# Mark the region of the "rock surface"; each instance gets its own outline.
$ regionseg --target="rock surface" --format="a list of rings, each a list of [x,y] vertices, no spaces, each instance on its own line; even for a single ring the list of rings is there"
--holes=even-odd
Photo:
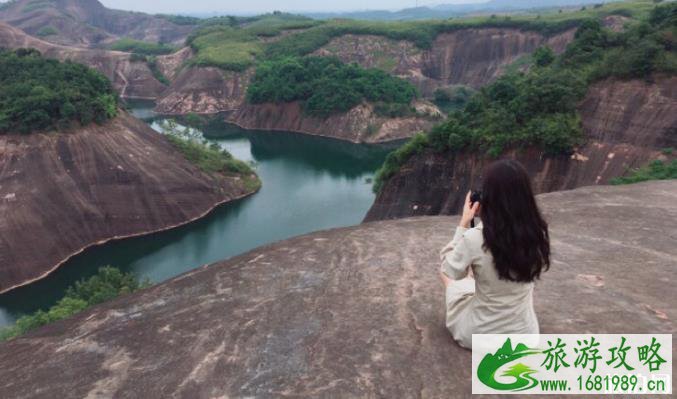
[[[265,246],[229,260],[195,270],[162,284],[98,306],[0,345],[0,397],[25,398],[115,397],[120,398],[313,397],[470,398],[470,353],[456,345],[444,327],[443,289],[437,275],[439,249],[449,240],[457,219],[452,217],[418,217],[318,232]],[[667,181],[615,187],[591,187],[542,195],[538,198],[550,223],[555,262],[536,287],[535,306],[543,333],[677,333],[677,291],[673,287],[677,274],[677,223],[677,181]],[[677,349],[673,338],[673,359]]]
[[[677,148],[677,76],[667,77],[656,77],[652,83],[638,80],[626,81],[606,81],[593,85],[579,106],[582,125],[587,141],[573,156],[545,157],[542,151],[534,148],[526,150],[508,152],[505,156],[517,159],[524,164],[531,175],[537,192],[546,192],[596,184],[605,184],[612,178],[626,174],[628,169],[640,167],[655,159],[675,158],[661,153],[664,148]],[[484,166],[493,160],[483,156],[471,153],[443,154],[427,151],[410,158],[396,174],[385,183],[364,220],[369,221],[421,215],[453,214],[459,210],[468,190],[477,186]]]
[[[379,116],[370,104],[361,104],[342,114],[337,114],[324,118],[313,117],[304,114],[301,105],[297,102],[278,104],[269,103],[256,105],[252,104],[244,104],[236,110],[226,115],[225,120],[248,129],[275,130],[291,131],[335,138],[355,142],[377,143],[405,139],[417,132],[429,129],[441,119],[441,113],[432,103],[417,101],[414,106],[423,109],[428,107],[426,116],[398,117],[391,118]]]
[[[165,90],[165,86],[157,80],[145,62],[132,62],[130,53],[115,51],[88,49],[58,45],[35,38],[16,28],[0,22],[0,47],[15,49],[20,48],[34,48],[40,51],[44,56],[61,60],[70,60],[84,64],[97,70],[110,79],[117,92],[123,97],[153,99]]]
[[[575,30],[570,30],[548,37],[536,32],[513,29],[485,28],[473,28],[438,35],[429,50],[421,50],[409,41],[399,41],[380,36],[368,35],[344,35],[333,39],[326,45],[314,52],[316,55],[335,56],[347,63],[355,62],[367,68],[378,68],[408,80],[418,87],[424,96],[431,96],[436,88],[458,84],[479,88],[489,83],[505,72],[505,68],[519,58],[532,52],[539,46],[548,45],[557,53],[562,52],[573,37]]]
[[[250,193],[242,180],[237,177],[211,176],[202,172],[145,123],[125,113],[102,126],[92,125],[67,133],[16,135],[0,135],[0,292],[42,277],[68,258],[88,246],[114,238],[146,233],[174,227],[202,216],[218,204]]]
[[[155,110],[163,114],[186,114],[191,113],[210,114],[234,110],[244,105],[247,87],[254,72],[252,68],[244,72],[225,71],[214,67],[187,67],[178,72],[175,72],[176,76],[171,85],[158,99]]]

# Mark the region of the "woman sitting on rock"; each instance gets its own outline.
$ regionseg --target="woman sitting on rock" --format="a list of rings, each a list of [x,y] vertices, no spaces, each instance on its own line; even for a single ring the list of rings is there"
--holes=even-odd
[[[539,333],[539,327],[533,306],[533,295],[534,281],[550,264],[550,249],[548,227],[539,210],[534,197],[529,177],[521,164],[512,160],[500,160],[489,165],[484,173],[480,201],[471,203],[471,193],[467,195],[460,223],[451,242],[441,250],[442,263],[440,275],[446,287],[446,325],[454,338],[462,347],[472,348],[472,334]],[[470,228],[471,221],[478,214],[481,220],[475,228]]]

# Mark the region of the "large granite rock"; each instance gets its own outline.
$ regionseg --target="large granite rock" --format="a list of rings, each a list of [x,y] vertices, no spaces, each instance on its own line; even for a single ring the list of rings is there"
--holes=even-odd
[[[0,397],[25,398],[115,397],[119,398],[314,397],[459,398],[470,397],[470,353],[456,345],[444,327],[443,289],[437,275],[439,249],[450,237],[458,219],[451,217],[417,217],[318,232],[262,247],[240,256],[193,271],[162,284],[90,309],[69,319],[45,327],[16,340],[0,344]],[[537,285],[535,303],[543,333],[675,333],[677,315],[677,291],[673,286],[677,273],[677,181],[614,187],[589,187],[539,196],[550,224],[555,262]]]
[[[0,293],[44,277],[72,256],[91,246],[113,239],[150,233],[175,227],[201,217],[218,205],[250,194],[254,191],[241,176],[205,173],[189,161],[164,138],[145,123],[122,111],[119,116],[102,125],[93,124],[60,133],[0,134]]]

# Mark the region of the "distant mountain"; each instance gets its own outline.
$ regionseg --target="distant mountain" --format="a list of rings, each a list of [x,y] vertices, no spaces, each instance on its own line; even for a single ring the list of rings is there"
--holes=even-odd
[[[472,13],[493,12],[508,12],[524,10],[577,6],[606,3],[612,1],[596,0],[517,0],[513,1],[507,0],[491,0],[483,3],[457,4],[445,4],[428,7],[420,7],[408,8],[397,11],[377,10],[372,10],[338,13],[304,13],[304,15],[319,19],[342,18],[377,20],[398,20],[443,19],[460,16]]]
[[[126,37],[151,42],[178,43],[183,41],[194,26],[175,23],[166,17],[134,12],[108,9],[97,0],[14,0],[0,5],[0,21],[8,23],[44,40],[59,44],[86,47],[94,47],[112,42],[122,37]]]

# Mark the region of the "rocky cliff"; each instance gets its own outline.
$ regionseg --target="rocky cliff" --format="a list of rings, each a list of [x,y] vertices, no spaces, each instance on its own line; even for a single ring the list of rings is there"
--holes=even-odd
[[[0,20],[23,30],[32,35],[42,35],[47,40],[53,43],[71,46],[86,47],[105,45],[123,37],[127,37],[143,41],[181,44],[194,27],[189,25],[177,25],[164,18],[143,13],[108,9],[97,0],[17,0],[0,9]],[[43,34],[46,27],[51,27],[49,34]]]
[[[439,249],[449,240],[458,219],[451,217],[418,217],[318,232],[265,246],[229,260],[198,269],[151,288],[108,302],[0,345],[0,397],[19,398],[143,397],[148,398],[282,397],[399,398],[470,398],[471,353],[455,344],[444,326],[444,292],[437,275]],[[677,233],[677,183],[666,181],[616,187],[590,187],[538,196],[550,226],[554,258],[553,266],[536,284],[534,303],[543,333],[674,333],[677,328],[677,291],[672,288],[677,275],[675,237]],[[673,338],[673,359],[677,353]]]
[[[539,46],[548,45],[556,52],[562,52],[568,43],[573,39],[574,29],[549,37],[536,32],[513,29],[485,28],[472,28],[438,35],[429,50],[421,50],[408,41],[397,41],[380,36],[364,35],[346,35],[335,38],[327,45],[316,51],[316,55],[333,55],[345,62],[355,62],[365,67],[379,68],[410,81],[417,86],[424,96],[431,96],[436,88],[457,84],[478,88],[489,83],[505,72],[505,68],[519,58],[532,52]]]
[[[0,135],[0,292],[30,282],[47,274],[71,256],[87,247],[110,239],[147,233],[173,227],[203,216],[218,204],[250,194],[241,178],[206,174],[190,163],[161,136],[143,122],[124,114],[101,126],[93,125],[65,133],[18,135]]]
[[[410,81],[418,87],[424,97],[430,97],[436,88],[458,84],[479,87],[492,81],[505,71],[506,67],[542,45],[548,45],[560,53],[573,38],[574,29],[549,37],[537,33],[512,29],[483,28],[479,29],[465,29],[439,35],[429,50],[421,50],[408,41],[398,41],[379,36],[367,35],[346,35],[337,37],[313,54],[323,56],[336,56],[345,62],[355,62],[367,68],[379,68]],[[168,65],[166,75],[173,79],[170,87],[158,97],[156,111],[166,114],[208,113],[228,112],[227,120],[247,128],[294,131],[362,142],[378,142],[410,137],[416,132],[430,128],[435,122],[435,118],[418,117],[398,118],[385,118],[375,115],[369,105],[358,106],[347,113],[326,119],[313,118],[302,114],[298,104],[277,104],[249,105],[245,100],[247,85],[254,72],[252,69],[242,72],[226,72],[216,68],[204,67],[188,67],[176,72],[174,59],[187,59],[190,50],[186,49],[160,62],[161,69]],[[419,103],[417,107],[426,109],[423,114],[437,115],[440,111],[433,105]]]
[[[132,62],[130,53],[114,51],[88,49],[58,45],[35,38],[18,29],[0,22],[0,47],[11,48],[34,48],[40,51],[44,56],[64,60],[70,60],[81,63],[96,69],[110,79],[116,90],[123,97],[153,99],[165,90],[165,86],[157,80],[145,62]]]
[[[331,137],[356,142],[385,142],[409,137],[416,132],[430,128],[442,115],[437,107],[426,101],[416,101],[413,105],[418,111],[418,116],[391,118],[379,116],[375,113],[372,105],[362,104],[345,113],[323,118],[312,117],[304,114],[299,103],[266,104],[254,105],[246,102],[246,93],[249,82],[254,73],[253,68],[241,73],[221,70],[213,67],[187,67],[178,72],[171,86],[158,100],[156,110],[163,114],[186,114],[191,112],[205,114],[225,113],[225,120],[248,129],[293,131],[303,133]]]
[[[263,104],[259,105],[245,104],[233,112],[227,114],[225,120],[247,129],[282,130],[324,136],[355,142],[378,143],[408,138],[414,133],[431,128],[441,115],[439,110],[434,106],[428,103],[415,104],[415,108],[420,108],[422,113],[429,112],[429,117],[421,117],[417,116],[392,118],[379,116],[371,104],[362,104],[357,106],[345,113],[331,116],[327,118],[319,118],[305,115],[299,102],[280,104]]]
[[[224,71],[218,68],[210,67],[187,67],[174,72],[175,76],[170,87],[157,99],[156,111],[165,114],[184,114],[191,113],[210,114],[235,110],[244,105],[247,87],[254,72],[253,68],[244,72]],[[164,66],[169,64],[163,61]]]
[[[542,151],[534,148],[508,152],[505,156],[517,159],[526,166],[533,179],[535,191],[540,192],[568,189],[585,185],[604,184],[614,177],[624,175],[628,169],[643,166],[651,160],[665,158],[660,149],[677,147],[677,77],[657,77],[650,83],[638,80],[626,81],[604,81],[592,86],[579,106],[583,129],[588,141],[571,156],[545,157]],[[471,153],[443,154],[426,151],[409,159],[396,174],[385,183],[364,220],[368,221],[422,215],[451,214],[459,210],[468,190],[478,185],[482,168],[493,159]]]

